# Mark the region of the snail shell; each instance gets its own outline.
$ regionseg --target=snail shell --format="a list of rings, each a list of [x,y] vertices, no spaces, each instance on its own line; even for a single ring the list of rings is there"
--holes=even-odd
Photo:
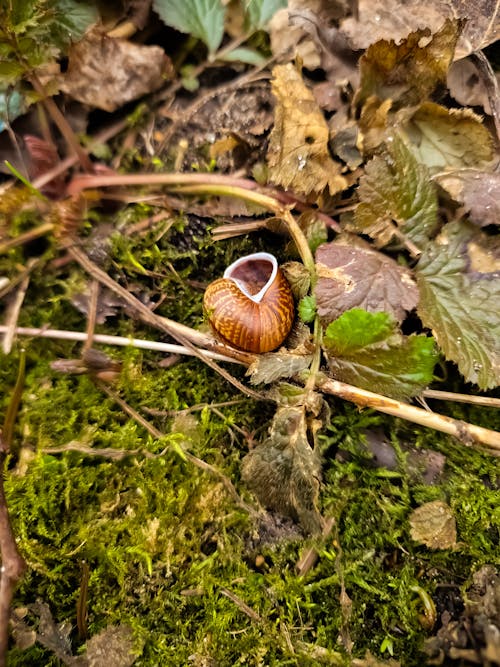
[[[203,307],[209,321],[219,337],[236,347],[249,352],[260,353],[271,351],[282,343],[290,331],[294,318],[294,303],[291,289],[274,256],[264,252],[259,252],[238,259],[226,269],[222,278],[216,280],[209,285],[204,296]]]

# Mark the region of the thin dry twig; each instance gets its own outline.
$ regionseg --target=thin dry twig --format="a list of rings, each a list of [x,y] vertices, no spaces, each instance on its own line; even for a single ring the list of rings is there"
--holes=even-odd
[[[331,379],[319,381],[319,388],[326,393],[337,396],[350,401],[360,406],[372,408],[380,412],[404,419],[446,433],[455,437],[467,446],[478,445],[484,446],[491,455],[500,456],[500,433],[495,431],[436,413],[432,412],[371,392]]]
[[[500,398],[496,398],[487,396],[480,396],[436,390],[427,389],[422,392],[421,397],[445,401],[458,402],[479,405],[487,407],[500,408]]]
[[[260,400],[270,400],[255,391],[248,388],[206,356],[194,343],[198,343],[209,349],[223,351],[230,355],[234,354],[236,358],[248,363],[253,356],[247,353],[241,352],[220,344],[212,338],[169,319],[158,316],[121,286],[108,276],[105,272],[92,262],[82,250],[75,246],[68,246],[67,249],[70,254],[90,275],[116,293],[129,305],[135,310],[144,322],[167,333],[187,348],[192,350],[195,355],[237,388],[247,395]]]
[[[9,617],[12,600],[17,584],[25,572],[26,564],[18,549],[10,521],[4,487],[4,468],[6,459],[10,451],[13,434],[13,427],[24,384],[24,371],[25,357],[22,353],[17,380],[12,395],[5,419],[3,431],[0,431],[0,553],[2,565],[0,571],[0,667],[6,667],[7,663]]]
[[[2,342],[2,347],[4,354],[9,354],[11,351],[17,323],[22,305],[29,285],[31,268],[36,264],[37,260],[33,259],[28,262],[27,269],[23,278],[20,283],[18,288],[13,298],[7,307],[5,320],[6,322],[6,330]]]
[[[188,356],[196,356],[192,350],[184,346],[160,341],[156,341],[103,334],[94,334],[93,339],[94,343],[115,346],[128,346],[171,354],[178,354]],[[84,332],[46,328],[18,327],[14,331],[15,335],[27,336],[37,338],[48,338],[86,342],[88,335]],[[244,362],[234,358],[208,350],[200,350],[205,356],[216,360],[242,364]],[[0,324],[0,334],[5,333],[9,327]]]

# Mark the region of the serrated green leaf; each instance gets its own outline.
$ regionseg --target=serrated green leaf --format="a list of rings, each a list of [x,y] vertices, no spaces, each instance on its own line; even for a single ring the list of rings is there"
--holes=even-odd
[[[375,239],[380,246],[386,245],[393,237],[401,234],[418,247],[423,248],[437,226],[437,197],[434,184],[430,180],[428,169],[423,165],[419,164],[406,143],[398,133],[386,139],[386,151],[383,157],[376,156],[366,166],[365,174],[360,180],[358,191],[360,202],[355,211],[353,228],[357,231],[368,234]]]
[[[299,315],[303,322],[309,323],[315,320],[317,310],[316,309],[316,300],[314,296],[309,295],[302,298],[298,305],[298,309]]]
[[[388,396],[402,400],[418,394],[427,385],[432,381],[434,367],[437,359],[433,339],[426,336],[404,336],[399,333],[396,323],[385,313],[371,313],[358,309],[351,309],[327,327],[324,342],[330,368],[334,377],[344,382]]]
[[[265,27],[266,25],[278,10],[287,6],[287,0],[246,0],[245,5],[245,10],[249,29],[254,31]]]
[[[321,470],[319,458],[310,445],[307,436],[307,424],[304,407],[288,407],[279,408],[274,418],[269,438],[253,450],[244,458],[242,466],[242,476],[245,482],[258,498],[262,504],[284,514],[298,519],[307,531],[314,533],[320,532],[322,523],[316,504],[318,495]]]
[[[222,41],[224,30],[225,8],[220,0],[153,0],[153,7],[165,24],[180,31],[191,35],[203,41],[207,46],[210,53],[214,53]]]
[[[388,313],[382,312],[372,313],[356,307],[342,314],[337,320],[327,326],[323,342],[327,348],[331,348],[334,353],[341,356],[352,353],[369,345],[385,340],[394,333],[395,323]]]
[[[416,268],[420,297],[418,312],[425,326],[430,328],[439,346],[447,359],[455,362],[466,381],[475,383],[482,389],[492,388],[500,384],[500,311],[498,305],[500,301],[500,268],[497,261],[483,270],[478,264],[476,257],[479,248],[485,249],[483,253],[486,257],[493,240],[466,222],[457,222],[446,226],[442,235],[427,247]]]
[[[262,65],[266,60],[263,55],[254,49],[246,47],[239,47],[223,55],[222,59],[229,62],[240,62],[252,65]]]
[[[56,13],[54,22],[52,26],[53,34],[58,35],[60,46],[65,45],[71,42],[79,41],[90,26],[97,22],[99,16],[96,7],[93,2],[83,2],[76,0],[58,0],[55,4]]]

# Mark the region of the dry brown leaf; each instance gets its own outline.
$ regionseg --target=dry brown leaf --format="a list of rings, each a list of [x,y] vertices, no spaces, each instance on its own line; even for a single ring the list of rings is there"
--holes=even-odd
[[[456,525],[455,518],[451,509],[447,503],[440,500],[426,503],[413,511],[409,519],[411,536],[414,541],[424,544],[432,549],[444,549],[453,548],[457,544]]]
[[[412,310],[418,303],[418,290],[409,270],[397,264],[393,259],[373,250],[334,243],[325,243],[317,249],[316,256],[318,280],[315,291],[319,316],[326,322],[332,322],[344,312],[352,308],[362,308],[370,312],[384,311],[390,313],[399,323],[406,317],[406,311]]]
[[[354,49],[364,49],[380,39],[392,39],[397,42],[412,32],[421,29],[430,28],[431,32],[437,32],[447,18],[467,18],[467,23],[457,45],[454,58],[459,59],[496,41],[500,36],[500,0],[438,0],[404,0],[359,0],[358,5],[359,18],[349,17],[342,22],[342,30],[348,37]]]
[[[312,193],[319,194],[327,187],[332,195],[347,187],[346,181],[340,174],[340,166],[331,159],[328,148],[329,131],[328,126],[311,92],[304,83],[300,74],[292,64],[278,66],[274,68],[273,92],[277,99],[275,114],[275,124],[271,133],[268,159],[270,180],[279,185],[307,195]]]
[[[500,174],[494,172],[490,173],[475,169],[460,169],[435,176],[435,180],[443,189],[447,191],[454,200],[461,203],[469,214],[470,220],[481,227],[493,224],[500,225]]]
[[[482,75],[479,71],[475,63],[469,58],[464,58],[453,63],[448,72],[447,79],[447,83],[450,93],[454,99],[462,105],[467,106],[481,106],[487,114],[491,115],[491,107],[487,89]],[[500,72],[495,75],[500,87]]]
[[[89,32],[82,40],[70,48],[68,70],[62,77],[60,89],[71,97],[91,106],[110,112],[115,110],[124,104],[160,88],[167,80],[172,78],[174,74],[172,63],[161,47],[137,45],[126,40],[111,38],[96,31]]]
[[[373,95],[382,100],[391,100],[394,109],[415,105],[425,101],[438,86],[445,83],[448,69],[452,61],[454,49],[461,27],[460,22],[448,20],[430,39],[430,30],[421,30],[410,33],[399,45],[395,40],[381,40],[371,45],[360,60],[361,83],[355,97],[354,104],[359,107]]]

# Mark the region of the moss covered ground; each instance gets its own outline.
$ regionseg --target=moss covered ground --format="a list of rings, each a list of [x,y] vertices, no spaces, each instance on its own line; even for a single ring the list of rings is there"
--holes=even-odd
[[[59,374],[50,365],[56,359],[79,358],[82,344],[35,338],[20,340],[12,354],[0,356],[1,405],[4,411],[15,382],[21,344],[28,354],[25,387],[4,482],[14,529],[28,568],[15,596],[15,609],[26,609],[39,599],[48,604],[55,623],[69,622],[72,653],[83,651],[85,639],[77,633],[77,615],[88,566],[87,620],[83,629],[90,638],[110,625],[128,625],[133,631],[138,666],[221,665],[347,665],[369,653],[381,660],[392,658],[409,667],[425,664],[424,640],[436,631],[443,611],[460,614],[462,596],[473,575],[483,564],[499,564],[500,509],[498,460],[443,435],[329,398],[331,418],[321,431],[323,479],[320,500],[321,512],[335,521],[327,537],[311,539],[287,519],[257,520],[232,500],[218,478],[193,466],[182,454],[183,446],[231,479],[245,503],[256,504],[240,479],[240,463],[252,441],[263,439],[273,416],[273,405],[246,398],[198,360],[182,358],[172,365],[160,364],[164,356],[131,348],[101,348],[123,366],[113,390],[165,435],[155,439],[88,375]],[[158,306],[156,312],[194,327],[202,325],[201,288],[237,255],[280,241],[267,236],[213,244],[200,222],[180,218],[168,229],[127,237],[122,230],[147,212],[139,206],[129,220],[118,215],[117,234],[111,234],[106,265],[108,272]],[[86,319],[73,305],[75,294],[86,290],[86,277],[72,262],[55,268],[56,241],[45,239],[1,257],[3,273],[34,256],[40,263],[32,277],[18,324],[85,331]],[[432,550],[410,538],[409,516],[415,507],[432,500],[446,500],[456,518],[458,539],[455,548]],[[160,337],[117,308],[95,331],[149,338]],[[61,665],[55,653],[38,642],[26,648],[11,645],[10,665]],[[437,451],[445,457],[444,468],[431,485],[409,461],[411,451]],[[500,428],[498,413],[486,408],[447,404],[439,410],[490,428]],[[363,442],[369,432],[382,432],[396,455],[392,468],[375,465]],[[121,452],[119,459],[62,448],[70,443]],[[296,574],[299,558],[315,546],[318,560],[304,575]],[[25,621],[36,628],[37,618],[28,610]],[[231,370],[243,379],[244,368]]]

